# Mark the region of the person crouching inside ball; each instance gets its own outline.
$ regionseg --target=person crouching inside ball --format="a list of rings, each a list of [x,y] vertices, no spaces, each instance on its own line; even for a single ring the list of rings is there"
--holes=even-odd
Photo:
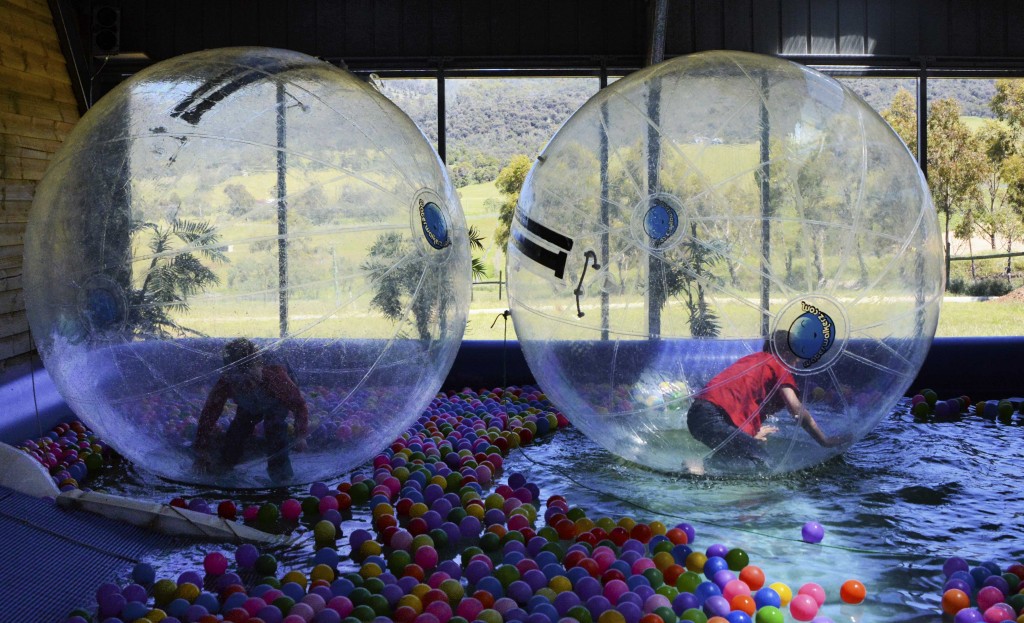
[[[224,370],[210,392],[201,413],[194,443],[197,470],[206,471],[231,469],[240,461],[246,442],[259,422],[263,422],[269,476],[276,481],[289,480],[294,476],[290,459],[287,418],[290,411],[293,415],[297,439],[294,446],[299,452],[305,449],[308,424],[308,408],[295,381],[291,377],[286,366],[267,362],[258,354],[256,345],[248,339],[239,338],[226,343],[223,354]],[[220,443],[219,452],[214,452],[215,425],[229,398],[237,404],[236,414]]]
[[[824,447],[835,447],[849,440],[846,436],[826,436],[798,397],[796,380],[786,365],[796,366],[801,359],[788,347],[788,331],[783,330],[775,332],[774,341],[788,361],[784,361],[772,351],[771,340],[766,340],[762,351],[742,357],[710,380],[696,396],[688,412],[687,421],[689,431],[693,437],[713,450],[710,460],[714,463],[724,461],[734,467],[744,464],[758,470],[769,467],[766,438],[779,430],[776,426],[763,425],[763,419],[785,407],[818,444]]]

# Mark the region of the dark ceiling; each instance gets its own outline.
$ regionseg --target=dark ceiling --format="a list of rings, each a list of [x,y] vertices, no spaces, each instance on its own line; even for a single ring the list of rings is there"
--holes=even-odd
[[[388,75],[466,75],[485,71],[624,74],[643,66],[651,48],[655,0],[49,0],[82,104],[93,101],[127,76],[154,61],[200,49],[242,45],[257,45],[292,49],[346,65],[350,70]],[[1024,4],[1018,0],[667,0],[664,24],[665,57],[712,49],[732,49],[784,56],[811,65],[836,65],[852,73],[881,68],[891,73],[945,75],[979,72],[989,75],[1024,75]]]

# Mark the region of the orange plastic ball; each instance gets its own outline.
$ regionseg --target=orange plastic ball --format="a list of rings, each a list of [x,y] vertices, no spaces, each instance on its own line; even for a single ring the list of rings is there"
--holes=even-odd
[[[944,592],[941,602],[943,612],[952,616],[954,616],[961,610],[970,606],[970,597],[963,591],[954,588]]]
[[[737,594],[729,601],[732,610],[738,610],[743,612],[752,617],[757,609],[755,601],[751,595],[743,594]]]
[[[765,580],[764,572],[758,567],[754,565],[748,565],[741,570],[739,574],[739,579],[748,585],[751,590],[755,592],[764,586]]]
[[[840,591],[840,597],[843,602],[850,604],[859,604],[866,598],[866,588],[862,583],[856,580],[848,580],[842,584]]]

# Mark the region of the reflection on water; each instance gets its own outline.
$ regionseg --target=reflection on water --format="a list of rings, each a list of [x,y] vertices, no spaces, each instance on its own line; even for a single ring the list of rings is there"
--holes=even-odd
[[[677,478],[641,469],[621,461],[573,429],[564,430],[509,455],[504,475],[520,470],[541,487],[542,497],[563,493],[571,505],[582,507],[592,519],[628,515],[642,521],[687,522],[695,525],[699,549],[717,543],[747,549],[752,563],[762,567],[770,581],[786,582],[794,591],[805,582],[815,581],[825,588],[829,600],[821,612],[837,621],[928,622],[940,620],[941,566],[946,557],[958,555],[974,563],[992,559],[1004,567],[1024,557],[1024,543],[1018,533],[1024,513],[1024,489],[1019,486],[1019,467],[1024,456],[1024,419],[1005,424],[970,416],[956,422],[918,423],[909,414],[904,401],[873,432],[844,455],[814,469],[769,480]],[[109,476],[102,485],[111,490],[164,501],[176,495],[239,499],[240,493],[151,482],[135,471]],[[294,542],[280,552],[284,568],[307,568],[313,539],[300,537],[308,528],[299,526]],[[169,574],[199,567],[207,545],[169,553],[161,566]],[[861,580],[869,591],[862,606],[842,606],[837,598],[841,583],[852,578]],[[305,486],[285,490],[244,492],[243,503],[304,496]],[[809,519],[820,522],[826,530],[822,544],[812,545],[800,541],[800,527]],[[369,526],[369,509],[361,508],[343,524],[345,534]],[[340,551],[348,553],[342,538]]]

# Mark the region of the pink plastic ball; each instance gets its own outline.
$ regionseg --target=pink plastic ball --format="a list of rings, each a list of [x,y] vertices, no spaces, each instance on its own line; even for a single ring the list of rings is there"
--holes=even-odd
[[[480,613],[484,609],[482,603],[477,599],[470,597],[459,602],[456,609],[456,615],[464,618],[470,621],[474,621]]]
[[[818,605],[814,598],[806,594],[799,594],[793,597],[789,605],[792,616],[799,621],[811,621],[816,615],[819,609]]]
[[[750,595],[751,591],[748,585],[743,580],[735,579],[726,583],[722,590],[722,596],[731,602],[734,597],[738,595]]]
[[[803,585],[798,589],[798,594],[805,594],[811,596],[820,607],[826,602],[826,594],[824,588],[818,584],[811,582]]]
[[[339,505],[337,499],[333,496],[327,495],[320,499],[319,504],[319,509],[321,516],[329,510],[337,510]]]
[[[415,563],[425,570],[433,569],[438,563],[439,559],[439,555],[434,547],[427,545],[416,550],[413,557]]]
[[[1004,595],[999,589],[993,586],[985,586],[978,591],[977,598],[978,609],[984,613],[993,606],[1004,601]]]
[[[1001,623],[1008,620],[1015,620],[1016,614],[1011,606],[1005,603],[998,603],[984,610],[983,618],[986,623]]]
[[[638,575],[642,575],[644,570],[650,568],[655,568],[656,566],[654,562],[651,558],[641,557],[634,562],[631,568],[632,573]]]
[[[616,605],[623,594],[629,591],[629,587],[624,581],[617,579],[613,579],[606,583],[603,590],[603,595],[612,605]]]
[[[226,572],[228,564],[227,558],[221,552],[213,552],[206,555],[203,565],[206,573],[212,575],[222,575]]]
[[[297,521],[303,511],[300,502],[294,499],[288,499],[283,501],[280,508],[282,517],[288,521]]]

